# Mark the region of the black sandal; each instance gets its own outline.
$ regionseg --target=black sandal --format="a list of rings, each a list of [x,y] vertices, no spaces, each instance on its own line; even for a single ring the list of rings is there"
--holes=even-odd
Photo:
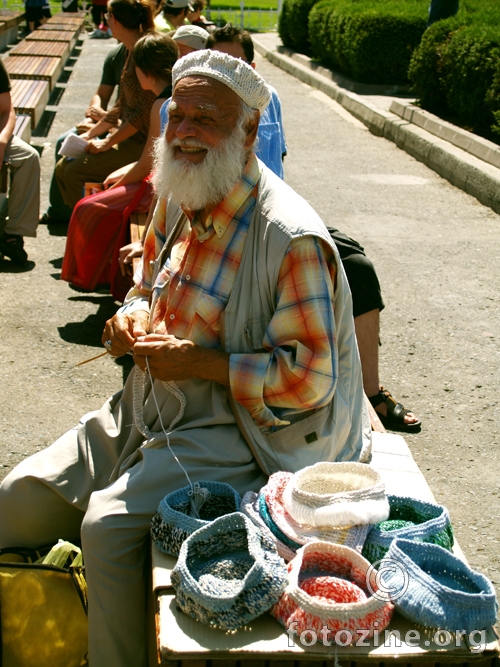
[[[404,406],[393,398],[390,392],[381,387],[380,391],[375,395],[368,398],[374,409],[383,402],[387,407],[387,415],[385,416],[377,412],[377,415],[384,427],[391,430],[413,433],[418,433],[421,429],[421,420],[408,424],[404,423],[404,417],[409,413],[413,413],[412,410],[404,408]]]

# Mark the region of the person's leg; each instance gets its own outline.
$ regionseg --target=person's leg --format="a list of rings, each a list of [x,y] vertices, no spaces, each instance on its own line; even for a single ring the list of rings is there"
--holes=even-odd
[[[377,400],[383,390],[379,378],[379,350],[380,312],[385,306],[382,298],[380,285],[374,265],[366,255],[362,246],[356,241],[332,228],[328,228],[339,252],[352,294],[354,322],[363,375],[363,388],[368,398]],[[413,412],[409,411],[401,417],[403,428],[421,424]],[[381,398],[375,409],[382,418],[387,418],[388,412],[388,403]]]
[[[113,148],[103,153],[95,154],[86,153],[78,158],[71,160],[63,159],[58,162],[55,169],[56,178],[65,204],[73,208],[82,197],[85,182],[102,182],[113,171],[139,159],[143,149],[143,143],[133,139],[127,139],[119,144],[117,149]]]
[[[89,609],[89,664],[93,667],[147,667],[147,646],[146,603],[149,580],[147,567],[150,547],[149,531],[151,520],[162,498],[170,492],[187,486],[187,479],[167,448],[157,449],[143,447],[138,453],[141,459],[107,488],[93,494],[82,527],[82,544],[88,587]],[[228,482],[241,494],[250,489],[257,490],[265,483],[265,478],[252,460],[235,424],[180,432],[171,435],[171,445],[193,481],[208,480]],[[227,444],[227,455],[224,460],[217,458],[217,449],[220,442]],[[240,460],[243,455],[248,459],[246,463]]]
[[[35,237],[39,219],[40,193],[40,162],[38,152],[30,145],[14,136],[11,140],[6,152],[6,160],[11,168],[11,183],[8,196],[8,214],[9,218],[4,232],[22,236]]]

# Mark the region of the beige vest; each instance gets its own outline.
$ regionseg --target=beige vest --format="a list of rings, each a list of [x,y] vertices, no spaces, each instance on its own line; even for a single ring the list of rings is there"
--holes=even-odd
[[[261,174],[256,209],[248,233],[239,270],[228,303],[221,320],[221,346],[227,353],[251,353],[261,349],[264,334],[275,310],[278,276],[283,258],[291,240],[307,235],[314,235],[322,239],[333,249],[337,265],[337,283],[334,298],[335,331],[338,377],[333,400],[325,407],[293,416],[293,423],[273,431],[258,428],[248,411],[230,397],[231,404],[241,430],[261,468],[268,474],[281,470],[293,472],[319,461],[366,460],[371,446],[370,425],[363,392],[361,368],[354,328],[351,293],[337,250],[324,224],[309,204],[261,163]]]

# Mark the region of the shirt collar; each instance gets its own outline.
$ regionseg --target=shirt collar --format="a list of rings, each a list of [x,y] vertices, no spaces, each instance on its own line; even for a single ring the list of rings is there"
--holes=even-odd
[[[206,223],[206,229],[198,229],[198,233],[204,235],[212,226],[218,238],[222,238],[229,225],[242,205],[252,192],[260,177],[260,171],[257,158],[253,152],[246,164],[241,177],[233,187],[227,196],[215,207],[207,218]],[[195,218],[195,214],[191,215],[187,214],[193,226],[196,226]]]

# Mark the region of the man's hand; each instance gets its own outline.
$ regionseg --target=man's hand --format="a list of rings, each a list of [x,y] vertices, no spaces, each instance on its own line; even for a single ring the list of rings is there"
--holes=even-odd
[[[149,319],[149,315],[146,311],[138,310],[128,314],[115,314],[111,319],[106,322],[105,328],[102,337],[102,342],[105,346],[108,352],[113,356],[118,357],[128,353],[133,348],[137,338],[147,335],[147,330]]]
[[[194,378],[209,379],[224,385],[229,385],[229,355],[217,350],[202,348],[189,340],[177,338],[167,334],[150,334],[143,337],[139,337],[133,348],[134,362],[143,370],[147,369],[146,360],[147,356],[150,371],[154,378],[163,381],[176,381]]]
[[[143,256],[143,244],[140,240],[128,244],[120,248],[119,253],[119,263],[122,275],[133,275],[132,263],[134,258]]]
[[[96,122],[105,116],[106,111],[100,107],[96,105],[90,105],[86,111],[85,115],[89,118]]]

